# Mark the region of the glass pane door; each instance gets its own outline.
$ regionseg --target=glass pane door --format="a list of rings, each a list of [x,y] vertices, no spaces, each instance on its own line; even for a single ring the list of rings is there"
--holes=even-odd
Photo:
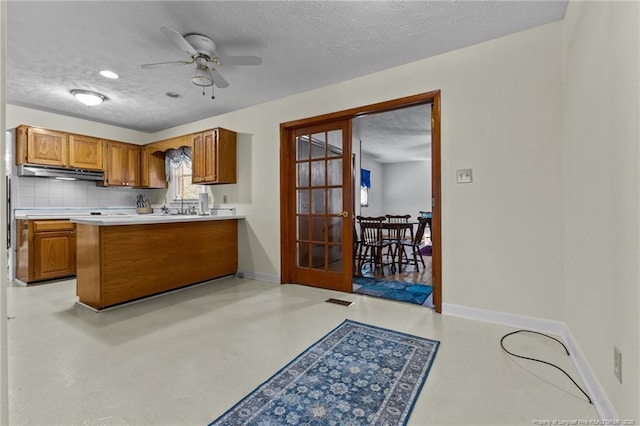
[[[301,134],[296,137],[296,214],[297,226],[296,239],[297,267],[307,268],[325,271],[343,272],[343,240],[342,236],[343,216],[343,134],[342,129]]]

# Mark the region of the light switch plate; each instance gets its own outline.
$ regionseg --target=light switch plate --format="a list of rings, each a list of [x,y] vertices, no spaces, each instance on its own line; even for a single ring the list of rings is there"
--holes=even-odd
[[[458,169],[456,172],[456,182],[459,183],[471,183],[472,181],[472,169]]]

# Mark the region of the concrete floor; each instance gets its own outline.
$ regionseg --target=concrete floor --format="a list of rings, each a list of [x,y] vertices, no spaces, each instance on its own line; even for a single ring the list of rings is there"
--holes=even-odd
[[[227,278],[98,313],[76,304],[74,279],[35,286],[11,286],[8,290],[8,328],[10,425],[206,425],[346,318],[442,341],[439,352],[410,418],[408,425],[531,425],[537,420],[568,419],[597,419],[595,409],[563,374],[552,368],[510,358],[500,349],[499,340],[510,328],[438,314],[424,307],[354,294],[347,294],[296,285],[283,285],[236,278]],[[544,338],[520,334],[509,340],[509,348],[556,363],[567,370],[580,384],[576,370],[559,345]],[[354,301],[350,308],[323,302],[330,296]]]

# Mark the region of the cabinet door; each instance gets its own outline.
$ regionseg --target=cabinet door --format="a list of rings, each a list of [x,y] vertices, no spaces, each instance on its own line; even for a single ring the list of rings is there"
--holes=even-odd
[[[131,145],[126,144],[125,150],[126,154],[125,167],[126,165],[125,174],[125,186],[140,186],[140,158],[141,152],[139,146]]]
[[[49,130],[34,128],[27,128],[27,163],[36,164],[58,166],[65,166],[67,159],[67,134]]]
[[[149,168],[150,158],[150,149],[147,145],[140,148],[140,187],[149,187],[150,183],[150,172]]]
[[[73,167],[89,169],[103,170],[103,165],[102,156],[103,152],[102,147],[102,141],[98,139],[79,135],[69,135],[69,165]]]
[[[193,149],[192,154],[193,158],[192,167],[192,183],[216,183],[217,179],[217,131],[212,130],[199,134],[193,135]]]
[[[192,183],[203,183],[205,176],[205,166],[206,156],[205,151],[204,138],[202,133],[192,135]]]
[[[35,263],[34,274],[34,280],[39,280],[50,279],[73,275],[75,274],[75,235],[73,231],[58,231],[54,232],[45,232],[35,233],[34,238],[34,259]]]
[[[217,182],[217,131],[208,131],[203,133],[204,145],[204,182],[209,183]]]
[[[216,161],[216,183],[221,183],[228,184],[237,182],[237,141],[237,135],[235,132],[221,128],[216,129],[215,159]]]
[[[155,147],[149,145],[141,146],[140,153],[140,186],[146,188],[167,188],[165,166],[165,157],[163,152],[154,151]]]
[[[114,142],[107,142],[106,147],[107,166],[106,169],[106,184],[109,186],[120,186],[125,185],[126,175],[125,177],[126,169],[126,148],[125,144]]]

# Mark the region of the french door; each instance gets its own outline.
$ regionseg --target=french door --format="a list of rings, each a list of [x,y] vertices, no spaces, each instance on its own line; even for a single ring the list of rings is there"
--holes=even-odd
[[[440,90],[433,91],[302,119],[280,124],[281,146],[281,282],[303,284],[348,292],[352,292],[353,253],[352,240],[352,202],[353,198],[351,160],[351,119],[361,115],[387,111],[422,104],[431,104],[431,144],[432,172],[431,178],[432,196],[432,262],[433,300],[436,312],[440,313],[442,309],[441,157],[441,127]],[[322,206],[320,194],[324,192],[328,198],[331,190],[341,188],[342,212],[337,208],[339,204],[337,196],[333,199],[325,198]],[[342,162],[342,182],[335,181],[335,164],[329,162],[338,159]],[[341,140],[332,131],[342,131],[342,148],[334,146],[334,140]],[[322,179],[318,174],[312,179],[312,173],[324,173],[325,184],[320,184]],[[339,222],[342,227],[342,236],[338,238],[336,228]],[[318,146],[305,152],[304,144]],[[333,173],[330,184],[327,175]],[[341,223],[338,218],[340,214],[344,215]],[[325,164],[324,170],[320,164]]]
[[[285,172],[282,177],[282,194],[288,196],[286,210],[282,216],[283,237],[282,243],[288,247],[284,252],[283,269],[290,272],[287,281],[311,286],[348,292],[352,291],[352,254],[351,213],[352,207],[350,119],[286,130],[283,135],[284,153],[287,158]]]

